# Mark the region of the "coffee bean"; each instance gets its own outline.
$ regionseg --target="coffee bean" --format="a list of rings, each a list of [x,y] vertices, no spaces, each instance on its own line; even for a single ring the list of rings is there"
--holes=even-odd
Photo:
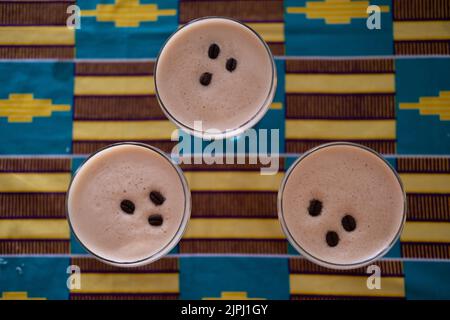
[[[135,210],[135,206],[133,202],[129,200],[123,200],[120,205],[121,209],[126,213],[129,214],[133,214]]]
[[[326,240],[327,244],[331,247],[336,247],[339,241],[339,237],[337,233],[333,231],[328,231],[326,235]]]
[[[316,199],[312,199],[310,202],[308,209],[308,213],[312,216],[314,217],[320,215],[323,206],[321,201]]]
[[[233,72],[236,68],[237,67],[237,63],[236,59],[232,58],[231,58],[227,60],[226,64],[226,68],[229,72]]]
[[[209,48],[208,53],[209,58],[214,59],[215,59],[219,56],[220,50],[219,46],[217,44],[213,43],[214,44],[211,44]]]
[[[344,229],[349,232],[354,231],[356,228],[356,221],[351,215],[347,215],[342,218],[341,222]]]
[[[154,204],[158,206],[163,204],[164,203],[166,199],[165,198],[160,192],[156,191],[152,191],[150,194],[150,199]]]
[[[208,86],[210,83],[212,79],[212,74],[208,72],[206,72],[202,74],[200,78],[200,83],[204,86]]]
[[[153,226],[161,226],[163,222],[163,217],[161,215],[157,214],[154,214],[150,216],[149,215],[148,220],[149,224]]]

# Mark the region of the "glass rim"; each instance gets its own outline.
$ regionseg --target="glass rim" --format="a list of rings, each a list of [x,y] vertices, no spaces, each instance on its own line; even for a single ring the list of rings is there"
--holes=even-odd
[[[405,189],[400,176],[390,163],[378,152],[366,146],[351,142],[337,141],[319,145],[309,150],[296,159],[286,172],[282,180],[280,188],[277,197],[277,201],[278,221],[279,219],[283,231],[291,245],[303,256],[307,259],[321,266],[334,269],[352,269],[365,266],[377,260],[385,255],[395,244],[399,238],[403,230],[405,224],[407,212],[407,201]],[[395,176],[401,189],[403,197],[403,209],[401,222],[395,235],[389,244],[384,248],[371,257],[362,261],[348,264],[342,263],[332,263],[314,256],[297,243],[290,231],[284,218],[283,209],[283,195],[286,184],[292,172],[299,163],[307,157],[318,150],[332,146],[338,146],[341,145],[345,145],[359,148],[368,151],[384,162]]]
[[[180,27],[169,36],[161,47],[157,56],[153,69],[155,93],[158,102],[163,112],[176,126],[189,134],[199,138],[212,139],[225,139],[240,135],[241,133],[257,124],[267,112],[272,102],[276,92],[277,82],[277,74],[275,62],[273,55],[268,45],[262,37],[253,29],[244,23],[236,19],[223,16],[204,16],[190,21]],[[265,48],[271,63],[271,70],[272,72],[270,88],[266,98],[256,113],[249,119],[238,127],[232,129],[228,129],[219,133],[208,133],[204,131],[195,130],[191,127],[183,123],[174,117],[166,107],[159,95],[157,83],[157,68],[160,57],[166,46],[177,32],[197,22],[210,19],[222,19],[232,21],[248,29],[258,38]]]
[[[144,143],[136,142],[117,142],[103,147],[90,154],[79,166],[72,176],[66,193],[65,202],[65,210],[70,229],[75,238],[88,253],[100,260],[111,265],[122,267],[136,267],[148,264],[158,260],[168,254],[179,242],[186,230],[186,227],[191,215],[191,193],[186,179],[180,167],[168,156],[161,150],[153,146]],[[147,257],[135,261],[127,262],[121,262],[112,260],[105,258],[94,252],[79,238],[71,222],[69,207],[69,197],[71,186],[77,175],[82,169],[85,164],[94,156],[103,151],[121,145],[132,145],[145,148],[155,152],[167,160],[176,171],[182,185],[184,193],[184,207],[183,216],[180,224],[172,239],[168,243],[153,254]]]

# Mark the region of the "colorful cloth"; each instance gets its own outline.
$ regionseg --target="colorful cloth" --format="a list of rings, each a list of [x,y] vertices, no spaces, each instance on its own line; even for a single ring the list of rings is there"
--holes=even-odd
[[[101,298],[134,299],[189,299],[222,298],[303,299],[341,298],[450,299],[450,2],[446,0],[237,0],[225,1],[165,0],[57,0],[53,1],[0,1],[0,298],[86,299]],[[280,152],[284,153],[280,173],[263,177],[259,173],[260,165],[230,166],[183,165],[192,190],[192,217],[185,236],[168,257],[145,267],[124,269],[108,266],[88,256],[71,234],[65,215],[65,195],[71,176],[88,154],[105,145],[126,140],[145,142],[169,152],[176,143],[169,138],[175,126],[164,116],[157,103],[153,85],[154,59],[167,37],[181,25],[195,18],[208,15],[229,16],[243,21],[259,32],[269,45],[276,58],[278,86],[274,103],[256,128],[280,130]],[[352,141],[366,145],[382,153],[399,172],[407,190],[408,214],[405,229],[398,242],[378,264],[382,271],[381,290],[368,290],[366,268],[347,271],[334,271],[316,266],[300,257],[288,243],[277,220],[277,191],[284,172],[301,153],[326,141]],[[80,29],[66,28],[69,5],[77,5],[81,10]],[[368,29],[368,5],[378,5],[381,29]],[[81,269],[81,289],[67,289],[72,264]]]

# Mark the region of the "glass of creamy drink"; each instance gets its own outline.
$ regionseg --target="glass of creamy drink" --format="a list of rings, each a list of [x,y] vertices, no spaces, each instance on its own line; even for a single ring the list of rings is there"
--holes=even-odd
[[[349,269],[364,266],[383,256],[394,244],[400,236],[406,217],[406,196],[399,176],[386,160],[373,150],[357,144],[342,142],[337,142],[318,146],[300,157],[287,171],[278,194],[278,213],[282,228],[293,247],[308,259],[322,266],[335,269]]]
[[[166,116],[178,126],[190,134],[203,138],[226,138],[238,135],[258,122],[269,108],[275,94],[277,78],[274,60],[269,48],[262,38],[252,29],[239,21],[222,17],[204,17],[190,22],[179,29],[169,37],[158,56],[154,69],[155,90],[160,105]],[[201,126],[195,125],[201,121]]]
[[[81,165],[72,178],[66,197],[66,206],[69,223],[73,233],[86,250],[102,261],[113,265],[125,267],[138,266],[152,262],[167,254],[180,240],[190,216],[191,203],[190,192],[185,178],[180,168],[169,159],[162,151],[145,144],[128,142],[110,145],[94,153]]]

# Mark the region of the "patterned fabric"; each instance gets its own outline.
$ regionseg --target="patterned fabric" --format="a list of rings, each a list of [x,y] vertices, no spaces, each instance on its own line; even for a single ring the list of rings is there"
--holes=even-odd
[[[284,0],[57,0],[53,1],[0,1],[0,299],[337,299],[385,298],[400,299],[450,299],[450,6],[449,0]],[[65,194],[72,175],[88,154],[105,145],[126,140],[145,142],[169,152],[177,142],[170,139],[174,126],[164,115],[157,104],[153,83],[153,61],[167,37],[180,26],[195,18],[209,15],[228,16],[242,20],[261,34],[275,55],[278,78],[277,93],[269,111],[256,127],[262,129],[280,129],[280,152],[284,154],[277,175],[259,175],[262,163],[251,165],[182,165],[192,191],[192,216],[184,237],[168,257],[145,267],[122,269],[106,265],[89,256],[71,234],[65,215]],[[406,225],[399,241],[384,258],[376,263],[382,270],[381,290],[368,290],[366,268],[344,271],[329,270],[306,261],[287,243],[277,219],[277,190],[285,171],[302,152],[325,142],[341,140],[353,141],[370,147],[382,153],[400,174],[407,192],[408,211]],[[67,7],[74,4],[81,9],[81,29],[66,28]],[[368,5],[379,5],[381,29],[370,30],[366,26]],[[81,289],[68,290],[67,284],[71,264],[81,268]],[[180,138],[192,139],[180,131]]]

